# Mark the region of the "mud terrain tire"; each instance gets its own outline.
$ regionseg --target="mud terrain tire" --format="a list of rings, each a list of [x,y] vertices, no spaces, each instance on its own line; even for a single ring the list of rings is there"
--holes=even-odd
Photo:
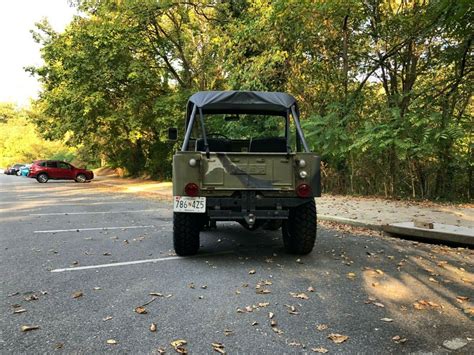
[[[200,214],[192,213],[175,213],[173,215],[173,236],[174,248],[177,255],[186,256],[194,255],[198,252],[200,239],[199,236],[202,225],[202,220]]]
[[[291,209],[290,210],[288,220],[283,221],[282,232],[285,250],[289,253],[294,254],[309,254],[312,250],[314,246],[317,232],[316,209],[315,201],[313,200]]]

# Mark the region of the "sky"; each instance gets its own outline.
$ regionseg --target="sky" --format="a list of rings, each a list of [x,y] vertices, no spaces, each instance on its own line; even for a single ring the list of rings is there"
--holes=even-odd
[[[67,0],[0,0],[0,102],[13,102],[20,106],[28,106],[31,98],[36,98],[40,89],[40,85],[37,80],[28,73],[24,71],[24,67],[32,65],[36,66],[41,65],[40,46],[33,40],[30,30],[34,28],[34,24],[43,18],[47,18],[55,31],[62,31],[72,19],[75,11],[69,4]]]

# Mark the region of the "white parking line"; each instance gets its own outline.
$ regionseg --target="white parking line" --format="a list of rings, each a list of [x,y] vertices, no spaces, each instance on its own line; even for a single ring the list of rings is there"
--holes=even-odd
[[[87,228],[66,229],[60,230],[44,230],[34,231],[34,233],[52,233],[71,232],[78,232],[87,231],[102,230],[106,231],[107,230],[115,230],[119,229],[123,230],[130,229],[151,228],[152,228],[156,227],[153,225],[147,225],[143,226],[135,226],[113,227],[109,227]]]
[[[59,273],[57,272],[74,271],[93,269],[120,266],[133,265],[147,263],[154,263],[164,261],[168,261],[172,260],[183,259],[183,257],[177,256],[173,256],[169,257],[152,259],[136,260],[137,261],[120,262],[87,266],[66,268],[54,269],[50,272]],[[194,257],[212,256],[219,255],[234,253],[234,251],[227,251],[223,252],[210,254],[205,254],[195,255]]]
[[[102,214],[109,214],[130,213],[151,212],[156,212],[166,210],[168,210],[163,208],[161,209],[154,209],[136,210],[114,211],[103,211],[75,212],[70,212],[48,213],[35,213],[29,215],[31,216],[52,216],[73,215],[81,215]]]

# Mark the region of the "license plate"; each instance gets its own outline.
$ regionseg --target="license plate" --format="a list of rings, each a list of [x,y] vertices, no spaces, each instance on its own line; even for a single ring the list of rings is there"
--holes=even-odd
[[[205,213],[206,209],[206,197],[200,197],[178,196],[174,196],[174,204],[173,211],[176,212],[200,213]]]

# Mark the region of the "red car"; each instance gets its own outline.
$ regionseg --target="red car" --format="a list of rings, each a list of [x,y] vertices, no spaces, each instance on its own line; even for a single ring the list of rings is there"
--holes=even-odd
[[[89,170],[77,168],[66,162],[61,161],[47,160],[39,160],[41,161],[36,161],[31,165],[28,177],[36,178],[38,182],[42,183],[46,183],[50,179],[72,180],[83,183],[92,180],[94,176],[93,172]]]

